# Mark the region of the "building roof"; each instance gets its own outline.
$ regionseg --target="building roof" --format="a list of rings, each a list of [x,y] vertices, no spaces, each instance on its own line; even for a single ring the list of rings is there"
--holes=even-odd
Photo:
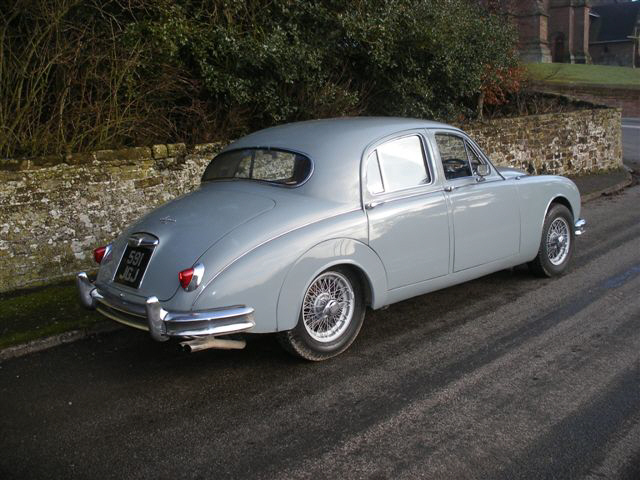
[[[626,2],[621,3],[606,5],[592,7],[592,11],[600,18],[593,19],[592,29],[590,35],[590,43],[631,41],[628,37],[634,35],[636,26],[640,19],[640,2]]]

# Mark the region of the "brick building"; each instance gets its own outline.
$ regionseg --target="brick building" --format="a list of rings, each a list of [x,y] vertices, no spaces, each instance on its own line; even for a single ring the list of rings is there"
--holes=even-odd
[[[640,67],[640,49],[638,45],[640,34],[640,1],[615,3],[592,0],[592,19],[590,33],[589,51],[594,64],[635,67]]]
[[[590,6],[588,0],[500,0],[501,8],[511,19],[516,26],[519,34],[519,48],[521,57],[524,61],[533,62],[551,62],[590,63],[589,45]]]
[[[516,26],[519,34],[519,47],[521,59],[528,62],[542,62],[591,63],[590,47],[594,49],[596,63],[632,65],[631,60],[634,55],[631,50],[637,45],[637,41],[627,37],[639,34],[640,26],[640,2],[632,2],[628,0],[480,0],[483,4],[488,5],[505,13]]]

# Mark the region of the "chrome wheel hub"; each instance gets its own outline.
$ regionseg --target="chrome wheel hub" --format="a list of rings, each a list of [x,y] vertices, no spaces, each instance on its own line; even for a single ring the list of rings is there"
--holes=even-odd
[[[314,340],[325,343],[333,341],[340,337],[347,329],[353,317],[355,302],[355,297],[353,289],[348,279],[340,273],[334,272],[327,272],[316,278],[308,288],[303,301],[302,318],[305,329]]]
[[[570,241],[570,235],[569,226],[565,219],[561,217],[557,217],[551,224],[547,233],[546,243],[547,245],[547,253],[549,261],[554,265],[560,265],[565,261],[569,253]]]

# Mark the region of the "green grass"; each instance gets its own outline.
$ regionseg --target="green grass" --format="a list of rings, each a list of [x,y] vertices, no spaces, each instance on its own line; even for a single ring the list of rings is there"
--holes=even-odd
[[[603,85],[615,87],[623,87],[640,88],[640,68],[619,67],[598,65],[570,64],[551,63],[525,64],[530,79],[534,81],[555,84],[592,85]]]
[[[89,328],[102,319],[99,315],[83,308],[78,301],[75,284],[67,283],[14,294],[0,295],[0,349],[76,329]]]

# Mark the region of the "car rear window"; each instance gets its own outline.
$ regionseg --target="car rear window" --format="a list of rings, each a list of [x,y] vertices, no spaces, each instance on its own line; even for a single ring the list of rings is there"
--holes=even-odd
[[[385,188],[387,192],[392,192],[430,183],[429,173],[426,167],[424,153],[421,140],[417,135],[411,135],[389,141],[377,147],[377,155],[382,173],[382,177]]]
[[[312,164],[309,158],[300,154],[283,150],[253,148],[228,151],[216,156],[207,167],[202,178],[203,182],[218,180],[241,179],[252,180],[290,186],[295,186],[304,182],[312,172]]]

